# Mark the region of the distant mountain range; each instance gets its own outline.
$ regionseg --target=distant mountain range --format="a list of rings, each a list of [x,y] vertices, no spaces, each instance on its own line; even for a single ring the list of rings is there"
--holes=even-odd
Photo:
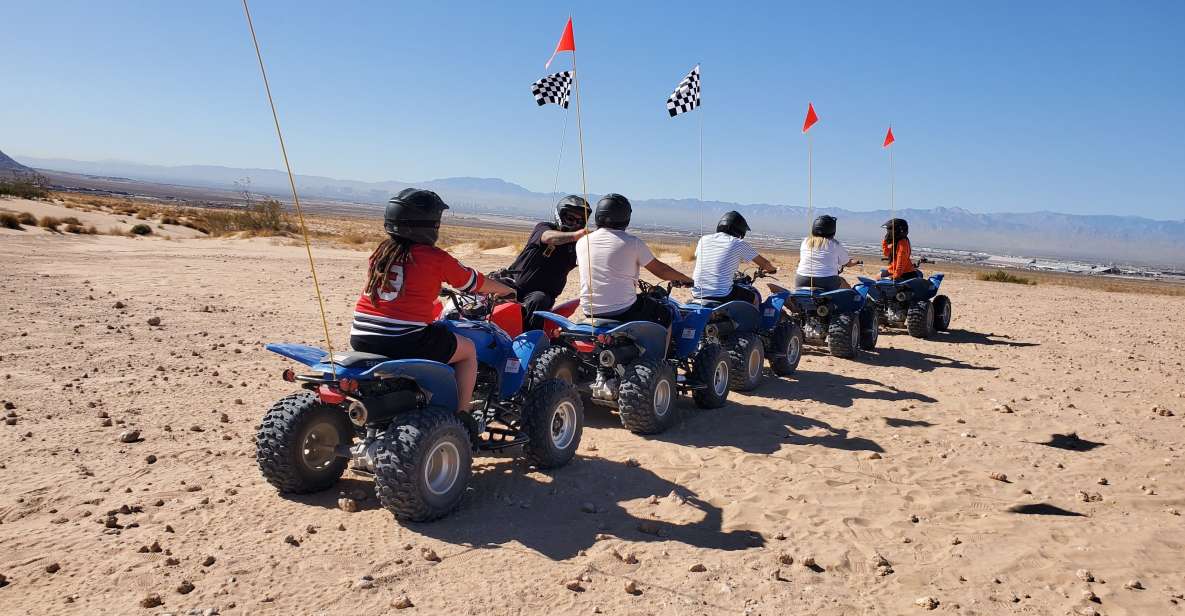
[[[4,152],[0,151],[0,177],[24,176],[36,173],[31,169],[21,164],[5,154]]]
[[[909,220],[913,242],[919,246],[1032,256],[1155,265],[1185,265],[1185,220],[1163,221],[1131,216],[1083,215],[1048,212],[1016,213],[975,213],[959,208],[901,209],[896,214]],[[412,185],[437,191],[458,212],[487,213],[526,217],[547,217],[560,195],[534,192],[516,184],[495,178],[456,177],[419,182],[394,181],[368,182],[298,174],[297,183],[302,197],[366,204],[382,204],[399,191]],[[83,161],[21,157],[26,164],[41,170],[114,177],[174,185],[233,191],[236,182],[249,177],[253,191],[284,197],[289,191],[286,173],[276,170],[212,166],[159,166],[117,161]],[[711,228],[722,213],[735,208],[746,217],[757,235],[800,238],[808,226],[806,207],[777,204],[741,204],[719,201],[700,202],[688,199],[634,200],[634,222],[639,226],[676,231],[697,231],[702,216],[704,228]],[[838,217],[841,238],[859,242],[874,242],[882,236],[881,224],[891,216],[888,210],[856,211],[828,207],[815,210]],[[18,164],[0,153],[0,168],[8,161]]]

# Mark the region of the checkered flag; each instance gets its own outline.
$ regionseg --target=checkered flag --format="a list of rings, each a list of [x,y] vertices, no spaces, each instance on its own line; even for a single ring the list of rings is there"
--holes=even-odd
[[[546,76],[532,84],[532,91],[538,105],[542,106],[548,103],[557,104],[566,109],[568,108],[571,84],[573,75],[572,71],[565,71]]]
[[[696,109],[700,106],[700,66],[697,64],[679,84],[667,101],[667,108],[671,117]]]

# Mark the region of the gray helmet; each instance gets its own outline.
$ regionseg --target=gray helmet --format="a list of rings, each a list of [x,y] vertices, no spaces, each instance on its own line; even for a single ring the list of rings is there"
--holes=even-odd
[[[434,245],[438,238],[442,214],[449,207],[434,191],[412,188],[407,188],[389,200],[384,213],[384,230],[393,238],[403,239],[418,244]]]
[[[744,238],[750,228],[745,219],[738,211],[730,211],[725,214],[718,223],[716,229],[717,232],[722,232],[737,238]]]
[[[811,232],[812,235],[826,238],[833,238],[836,232],[837,220],[835,217],[828,215],[823,215],[816,218],[812,223]]]
[[[628,199],[620,194],[610,193],[601,198],[598,202],[595,213],[595,220],[597,227],[601,227],[620,230],[626,229],[629,225],[632,213],[632,207]]]
[[[585,226],[590,215],[591,209],[587,201],[582,197],[575,195],[568,195],[558,202],[555,209],[555,223],[560,230],[566,232],[575,231]],[[563,220],[565,214],[573,216],[581,222],[577,225],[569,224],[566,225]]]

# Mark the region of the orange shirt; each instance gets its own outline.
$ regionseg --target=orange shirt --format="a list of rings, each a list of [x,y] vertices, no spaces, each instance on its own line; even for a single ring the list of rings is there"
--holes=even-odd
[[[897,247],[892,259],[888,267],[888,272],[892,278],[897,278],[905,274],[916,271],[911,259],[911,247],[908,238],[902,238],[897,241]],[[882,249],[885,257],[889,257],[891,252],[891,246],[888,242],[883,240],[882,243]]]

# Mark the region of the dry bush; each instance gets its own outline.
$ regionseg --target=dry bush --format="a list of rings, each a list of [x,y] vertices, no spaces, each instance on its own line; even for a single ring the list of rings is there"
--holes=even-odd
[[[35,226],[37,223],[37,219],[32,213],[28,212],[23,212],[17,215],[18,220],[22,225],[26,225]]]
[[[690,262],[696,260],[696,246],[690,245],[691,246],[686,246],[679,249],[678,253],[681,259],[686,262]]]
[[[496,237],[492,238],[485,238],[478,240],[477,245],[479,249],[486,250],[504,247],[510,245],[510,242],[501,237]]]
[[[180,223],[176,217],[167,215],[161,217],[161,223],[167,225],[177,225]]]
[[[143,224],[137,224],[131,228],[130,233],[134,235],[141,235],[139,236],[149,235],[153,233],[152,229],[149,225]]]
[[[998,270],[991,272],[982,272],[976,275],[978,280],[1019,284],[1028,285],[1037,285],[1036,281],[1023,277],[1012,274],[1003,270]]]
[[[89,235],[94,235],[98,234],[97,228],[93,225],[88,225],[82,232]]]
[[[77,218],[73,216],[66,217],[61,219],[61,223],[67,225],[73,225],[77,226],[81,225],[81,221]]]
[[[0,214],[0,227],[19,230],[23,228],[17,215],[5,212]]]
[[[0,195],[8,195],[20,198],[33,199],[43,199],[49,196],[49,191],[43,187],[45,182],[41,179],[13,179],[15,180],[0,181]]]
[[[195,219],[193,228],[198,228],[213,236],[219,236],[237,233],[243,233],[249,236],[285,236],[297,230],[283,210],[283,206],[277,200],[269,199],[253,203],[248,208],[235,210],[223,209],[195,210],[189,213]]]
[[[74,234],[81,234],[84,230],[82,226],[78,224],[67,224],[65,228],[66,232]]]
[[[120,227],[115,226],[111,226],[113,227],[109,227],[105,233],[107,235],[118,236],[122,236],[127,235]]]
[[[56,232],[61,224],[61,221],[55,217],[47,216],[43,216],[39,221],[39,226]]]

